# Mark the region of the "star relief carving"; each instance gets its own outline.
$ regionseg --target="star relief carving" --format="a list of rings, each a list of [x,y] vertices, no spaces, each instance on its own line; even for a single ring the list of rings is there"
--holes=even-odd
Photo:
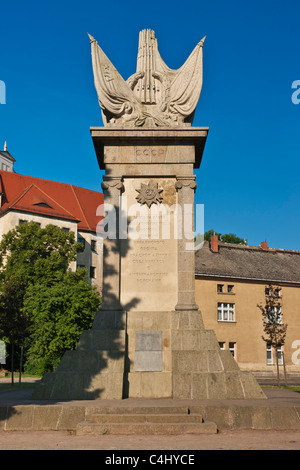
[[[152,184],[150,181],[148,184],[141,183],[141,188],[136,190],[139,194],[136,198],[139,203],[142,204],[146,204],[150,209],[150,207],[153,203],[157,204],[162,202],[163,198],[160,194],[163,190],[158,188],[158,184],[156,183]]]

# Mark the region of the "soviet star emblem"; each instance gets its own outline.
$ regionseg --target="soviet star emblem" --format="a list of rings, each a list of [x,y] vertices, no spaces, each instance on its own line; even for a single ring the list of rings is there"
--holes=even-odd
[[[162,202],[163,198],[160,194],[163,190],[158,188],[158,184],[156,183],[152,184],[150,181],[148,184],[141,184],[141,188],[136,190],[139,194],[136,198],[139,203],[142,204],[146,204],[150,209],[150,207],[153,203],[157,204]]]

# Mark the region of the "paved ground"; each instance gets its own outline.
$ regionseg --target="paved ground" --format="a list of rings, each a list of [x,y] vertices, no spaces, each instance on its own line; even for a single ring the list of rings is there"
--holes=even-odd
[[[13,389],[5,390],[0,390],[0,406],[30,405],[35,404],[43,405],[50,404],[57,404],[69,406],[72,405],[93,406],[114,406],[118,402],[118,406],[139,405],[143,401],[145,406],[156,406],[158,402],[164,402],[165,405],[171,404],[175,405],[186,405],[191,404],[190,400],[154,399],[146,399],[144,400],[132,398],[120,401],[112,400],[99,400],[63,401],[31,400],[32,388],[19,388],[17,381]],[[300,406],[300,393],[282,388],[272,388],[262,389],[268,398],[268,400],[263,399],[249,400],[193,400],[193,404],[198,405],[206,404],[215,405],[221,405],[226,403],[226,405],[250,406],[255,404],[257,406]],[[28,385],[39,382],[39,379],[25,378],[21,382]],[[4,383],[9,384],[11,379],[4,378],[0,378],[0,384]]]
[[[136,455],[134,451],[150,450],[157,451],[231,450],[300,450],[300,431],[278,431],[238,430],[236,431],[223,431],[216,435],[144,436],[121,436],[113,435],[91,436],[79,436],[63,431],[0,431],[0,450],[102,450],[101,456],[111,455],[112,451],[124,450],[131,451]],[[285,405],[300,406],[300,393],[282,389],[265,389],[269,399],[260,401],[262,406],[270,402],[274,405]],[[20,389],[16,387],[14,391],[9,390],[0,392],[0,406],[23,404],[30,404],[31,389]],[[89,405],[96,405],[95,401],[89,401]],[[0,383],[3,383],[5,379],[1,379]],[[71,404],[67,401],[66,405]]]
[[[99,436],[76,436],[67,432],[55,431],[50,432],[46,431],[24,432],[15,431],[11,432],[5,431],[0,431],[0,450],[105,450],[109,456],[111,451],[126,450],[133,450],[132,455],[139,455],[133,451],[144,450],[165,451],[179,450],[177,451],[211,450],[300,450],[300,431],[225,431],[216,435],[203,435],[165,436],[111,436],[107,435]]]

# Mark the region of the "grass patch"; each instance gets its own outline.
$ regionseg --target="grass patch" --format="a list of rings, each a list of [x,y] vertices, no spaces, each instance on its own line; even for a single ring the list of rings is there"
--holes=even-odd
[[[41,377],[40,375],[28,374],[26,374],[22,372],[22,379],[25,378],[40,379]],[[18,380],[19,378],[19,371],[15,371],[14,374],[14,378]],[[12,374],[9,371],[5,378],[11,378]],[[3,378],[5,377],[0,377],[0,379]]]
[[[294,391],[299,392],[300,392],[300,386],[292,385],[284,386],[286,385],[282,385],[281,384],[280,389],[285,389]],[[276,385],[261,385],[261,388],[272,389],[278,389],[280,388]]]
[[[37,385],[34,383],[24,383],[18,384],[20,383],[15,382],[13,386],[11,383],[0,383],[0,391],[8,390],[25,389],[33,388]]]

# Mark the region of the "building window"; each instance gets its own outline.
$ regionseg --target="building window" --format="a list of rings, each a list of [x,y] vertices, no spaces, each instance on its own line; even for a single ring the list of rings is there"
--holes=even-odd
[[[274,291],[275,298],[276,297],[280,297],[281,296],[280,291],[281,293],[281,289],[280,288],[276,288]]]
[[[66,227],[63,227],[63,231],[67,233],[71,230],[70,229]]]
[[[281,297],[281,288],[278,288],[274,289],[274,296],[277,297]],[[265,296],[267,296],[267,297],[271,295],[271,288],[266,287],[265,290]]]
[[[224,285],[220,284],[217,284],[217,291],[218,293],[222,293],[223,291]]]
[[[85,249],[85,239],[83,237],[79,236],[78,237],[78,242],[82,244]]]
[[[234,285],[228,285],[227,288],[227,292],[229,293],[233,293]]]
[[[268,342],[266,347],[267,355],[267,365],[273,365],[273,348],[271,344],[269,343]],[[283,365],[283,346],[278,346],[280,347],[277,347],[278,360],[278,364],[281,365]]]
[[[272,365],[273,363],[273,349],[271,344],[267,343],[266,348],[267,364],[268,365]]]
[[[96,275],[96,268],[92,266],[90,268],[90,277],[91,279],[95,279]]]
[[[218,303],[218,321],[223,321],[234,322],[235,320],[235,304],[231,303]]]
[[[91,250],[94,252],[96,252],[96,241],[95,240],[91,240]]]
[[[229,342],[229,349],[232,354],[234,358],[235,360],[236,358],[236,343],[234,342]]]
[[[283,348],[284,347],[280,346],[278,347],[277,347],[278,363],[279,365],[283,365]]]
[[[266,314],[266,323],[269,323],[282,324],[282,319],[281,306],[273,306],[269,313]]]
[[[27,222],[25,221],[27,220],[22,219],[19,219],[19,225],[21,225]]]
[[[225,342],[219,342],[219,346],[221,350],[225,350]]]

